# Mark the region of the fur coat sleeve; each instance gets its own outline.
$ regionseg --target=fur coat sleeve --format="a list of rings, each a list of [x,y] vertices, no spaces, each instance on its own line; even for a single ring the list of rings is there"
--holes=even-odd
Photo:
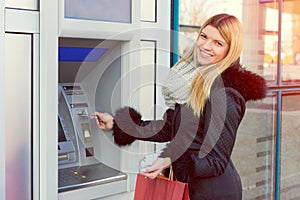
[[[137,139],[145,141],[166,142],[171,140],[172,135],[171,134],[171,124],[173,116],[174,111],[170,109],[166,111],[164,115],[162,120],[151,121],[147,121],[143,120],[141,114],[133,108],[129,107],[125,107],[118,110],[117,111],[114,117],[113,134],[115,143],[120,146],[129,145]]]

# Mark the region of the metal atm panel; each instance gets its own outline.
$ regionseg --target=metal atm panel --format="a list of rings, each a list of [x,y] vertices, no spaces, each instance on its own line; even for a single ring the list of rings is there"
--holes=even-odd
[[[6,91],[3,95],[5,101],[6,117],[5,115],[6,160],[5,164],[6,168],[6,199],[32,199],[32,156],[33,154],[32,149],[33,145],[32,132],[33,131],[32,124],[32,44],[32,36],[29,34],[21,34],[5,33],[5,77]]]

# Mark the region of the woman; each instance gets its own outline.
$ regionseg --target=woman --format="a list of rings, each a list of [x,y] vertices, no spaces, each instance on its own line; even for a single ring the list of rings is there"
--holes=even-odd
[[[230,158],[234,145],[238,128],[245,112],[245,105],[247,101],[261,99],[265,97],[266,90],[265,81],[262,77],[244,69],[240,64],[239,59],[242,49],[242,26],[236,17],[226,14],[218,14],[208,19],[201,28],[194,46],[172,69],[163,91],[166,102],[170,107],[166,112],[162,120],[150,121],[144,121],[139,113],[132,108],[126,107],[118,110],[114,117],[107,113],[96,112],[95,115],[99,128],[106,130],[112,129],[115,141],[119,145],[128,145],[137,139],[147,141],[163,142],[170,141],[168,145],[162,152],[159,157],[152,165],[145,168],[143,175],[152,179],[172,164],[175,177],[180,181],[189,183],[189,194],[191,200],[219,200],[223,199],[238,200],[242,199],[242,188],[240,178]]]

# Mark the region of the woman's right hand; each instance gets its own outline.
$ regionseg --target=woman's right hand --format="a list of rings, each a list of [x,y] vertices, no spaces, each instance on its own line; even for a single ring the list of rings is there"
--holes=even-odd
[[[168,157],[162,158],[160,157],[156,159],[151,166],[148,166],[144,168],[142,168],[141,173],[144,176],[148,178],[153,179],[157,177],[164,169],[171,166],[171,161],[170,157]]]
[[[100,129],[105,130],[111,130],[113,128],[114,120],[113,116],[108,113],[104,113],[96,112],[91,115],[91,116],[96,119],[97,124]]]

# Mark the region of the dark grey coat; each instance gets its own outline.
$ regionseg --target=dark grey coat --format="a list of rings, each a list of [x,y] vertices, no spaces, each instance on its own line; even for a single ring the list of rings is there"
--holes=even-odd
[[[203,113],[200,117],[196,117],[190,107],[186,105],[176,105],[175,110],[167,110],[162,120],[150,121],[144,121],[139,113],[132,108],[128,107],[122,108],[117,111],[115,117],[115,123],[113,128],[114,140],[119,146],[131,144],[136,139],[147,141],[164,142],[171,141],[161,154],[160,157],[170,157],[172,161],[175,176],[178,180],[189,183],[189,193],[191,200],[238,200],[242,199],[242,190],[240,178],[230,158],[234,145],[238,128],[245,112],[245,103],[250,100],[256,100],[264,98],[266,94],[266,87],[265,80],[260,76],[244,69],[237,61],[219,77],[215,81],[211,91],[210,97],[205,106]]]

